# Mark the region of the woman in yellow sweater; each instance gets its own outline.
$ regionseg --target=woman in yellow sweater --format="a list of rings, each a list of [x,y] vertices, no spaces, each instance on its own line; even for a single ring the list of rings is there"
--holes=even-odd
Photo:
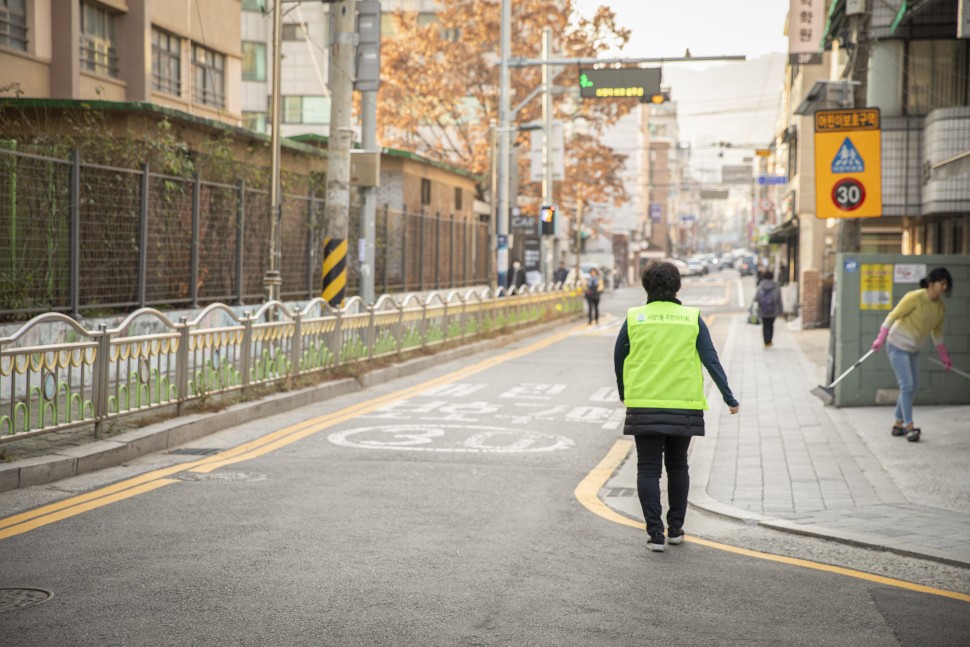
[[[895,412],[896,421],[892,429],[892,436],[906,435],[908,441],[915,442],[920,439],[921,430],[914,426],[912,413],[913,399],[918,386],[919,366],[919,350],[930,335],[947,372],[953,365],[943,341],[943,326],[945,307],[941,298],[943,294],[950,296],[953,286],[952,277],[946,268],[935,268],[920,283],[920,289],[907,293],[885,319],[872,346],[873,350],[879,350],[888,339],[887,353],[899,386],[899,392]]]

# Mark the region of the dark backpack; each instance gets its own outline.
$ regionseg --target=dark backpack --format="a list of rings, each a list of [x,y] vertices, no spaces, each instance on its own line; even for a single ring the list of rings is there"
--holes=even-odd
[[[775,296],[775,288],[764,292],[758,300],[759,306],[762,316],[773,317],[777,315],[777,302]]]

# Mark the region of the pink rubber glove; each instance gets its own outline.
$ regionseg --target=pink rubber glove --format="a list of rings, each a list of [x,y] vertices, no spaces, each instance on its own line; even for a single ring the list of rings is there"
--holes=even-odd
[[[936,349],[938,353],[946,371],[950,371],[952,367],[952,361],[950,357],[944,344],[940,344],[936,345]]]
[[[884,327],[880,327],[880,330],[876,338],[873,342],[871,346],[872,350],[880,350],[884,344],[889,332],[889,329]]]

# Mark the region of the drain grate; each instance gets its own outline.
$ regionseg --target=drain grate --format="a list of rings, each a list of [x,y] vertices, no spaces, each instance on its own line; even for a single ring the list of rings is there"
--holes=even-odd
[[[19,609],[40,604],[52,598],[54,594],[49,590],[30,588],[0,588],[0,611]]]
[[[168,454],[186,455],[205,456],[214,454],[220,451],[218,448],[180,448],[178,449],[170,450]]]
[[[177,475],[177,478],[184,481],[201,482],[227,482],[250,481],[259,481],[267,479],[265,474],[227,471],[229,472],[196,473],[194,472],[185,472]]]
[[[605,489],[604,496],[609,497],[628,497],[635,496],[637,493],[636,489],[632,488],[616,487]]]

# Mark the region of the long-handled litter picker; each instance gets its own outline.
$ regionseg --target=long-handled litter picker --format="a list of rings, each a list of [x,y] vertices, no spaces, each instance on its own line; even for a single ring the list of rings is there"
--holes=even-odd
[[[820,385],[811,390],[811,393],[823,401],[824,404],[829,405],[833,403],[835,398],[834,387],[859,366],[869,357],[875,352],[875,349],[870,349],[849,368],[837,378],[828,386]]]
[[[970,374],[959,369],[951,367],[950,371],[968,379],[970,379]],[[940,366],[945,366],[942,362],[937,359],[933,358],[929,358],[930,361]]]

